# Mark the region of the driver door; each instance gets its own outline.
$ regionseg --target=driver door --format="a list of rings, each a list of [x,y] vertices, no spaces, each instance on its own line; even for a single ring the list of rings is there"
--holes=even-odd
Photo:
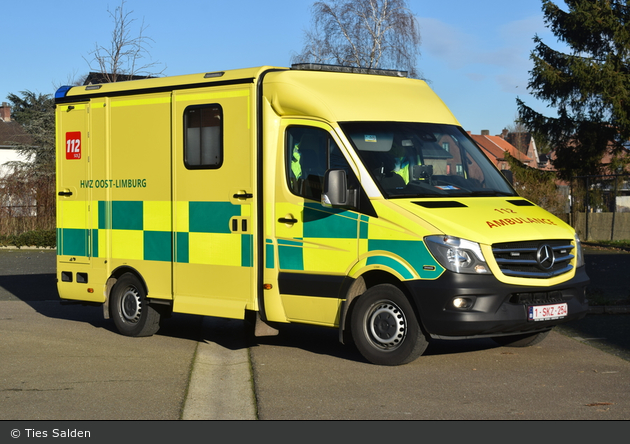
[[[322,325],[337,326],[339,321],[339,309],[343,298],[342,287],[347,271],[356,263],[358,256],[358,236],[360,215],[354,211],[324,207],[321,203],[324,175],[328,169],[344,169],[351,178],[355,176],[330,127],[324,124],[291,120],[283,124],[284,148],[280,153],[279,170],[284,172],[285,177],[276,183],[282,182],[275,192],[274,236],[277,247],[277,264],[279,291],[288,320]]]

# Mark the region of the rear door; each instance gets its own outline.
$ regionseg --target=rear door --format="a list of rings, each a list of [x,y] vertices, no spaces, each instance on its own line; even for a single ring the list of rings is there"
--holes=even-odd
[[[89,215],[89,204],[91,197],[91,189],[95,186],[89,174],[90,141],[89,136],[89,102],[58,106],[57,111],[57,203],[58,262],[89,263],[92,255],[91,234],[91,227]]]

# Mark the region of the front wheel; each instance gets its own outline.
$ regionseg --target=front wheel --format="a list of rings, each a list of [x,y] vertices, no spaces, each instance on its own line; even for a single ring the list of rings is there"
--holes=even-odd
[[[137,277],[131,273],[125,273],[118,279],[111,292],[110,299],[110,314],[119,332],[124,335],[137,337],[146,336],[150,336],[157,332],[159,328],[160,316],[159,312],[153,307],[149,305],[146,299],[146,293],[143,286]]]
[[[427,348],[428,342],[422,331],[410,302],[398,288],[389,284],[382,284],[371,288],[358,298],[352,312],[351,319],[351,331],[356,347],[367,360],[375,364],[392,366],[405,364],[411,362],[420,356]]]

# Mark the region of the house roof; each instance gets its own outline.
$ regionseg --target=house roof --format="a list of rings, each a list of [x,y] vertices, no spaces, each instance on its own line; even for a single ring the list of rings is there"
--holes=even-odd
[[[531,133],[525,132],[508,132],[503,138],[520,151],[525,154],[531,154],[528,151],[531,145],[532,136]]]
[[[473,139],[484,151],[493,162],[497,166],[499,161],[504,161],[506,151],[515,158],[527,165],[535,165],[534,160],[521,152],[515,147],[499,136],[483,135],[474,135],[469,133]]]
[[[4,149],[11,148],[15,148],[15,145],[27,145],[32,144],[32,139],[24,130],[20,124],[14,121],[6,122],[0,120],[0,148]]]

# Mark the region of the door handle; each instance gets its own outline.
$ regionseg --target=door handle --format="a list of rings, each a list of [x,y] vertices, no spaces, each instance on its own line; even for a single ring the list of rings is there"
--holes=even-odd
[[[72,196],[73,193],[72,192],[68,190],[63,190],[65,191],[59,191],[57,195],[65,197]]]
[[[298,222],[297,218],[296,220],[292,215],[288,215],[286,216],[278,219],[278,222],[288,224],[294,224]]]
[[[253,194],[252,193],[240,192],[242,193],[237,193],[233,195],[233,198],[236,199],[246,199],[253,198]]]

